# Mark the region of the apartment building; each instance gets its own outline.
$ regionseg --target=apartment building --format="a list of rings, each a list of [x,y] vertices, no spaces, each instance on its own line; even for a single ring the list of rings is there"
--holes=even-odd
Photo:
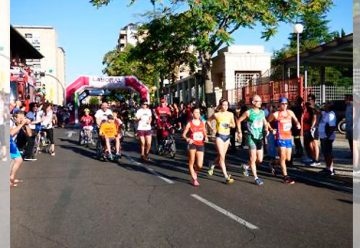
[[[32,59],[26,60],[26,64],[32,68],[36,72],[45,72],[45,76],[37,79],[37,86],[45,85],[46,91],[46,99],[55,104],[63,105],[66,84],[65,71],[65,50],[57,45],[57,34],[55,29],[50,26],[14,26],[14,28],[28,40],[45,58],[40,59]]]
[[[128,44],[130,44],[134,46],[137,44],[137,37],[136,39],[137,32],[137,25],[132,23],[131,23],[127,25],[120,30],[120,34],[119,35],[117,49],[120,49],[118,50],[123,51]]]

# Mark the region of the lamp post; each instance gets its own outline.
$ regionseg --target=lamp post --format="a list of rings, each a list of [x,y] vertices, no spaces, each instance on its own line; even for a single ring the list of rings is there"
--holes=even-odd
[[[297,78],[301,77],[300,76],[300,45],[299,38],[300,40],[300,35],[303,31],[304,27],[302,24],[298,23],[297,22],[294,26],[294,33],[298,34],[297,35]]]
[[[63,91],[63,106],[67,105],[66,104],[66,91],[65,87],[56,76],[55,76],[51,74],[45,73],[41,75],[48,76],[56,80],[57,82],[61,87]]]

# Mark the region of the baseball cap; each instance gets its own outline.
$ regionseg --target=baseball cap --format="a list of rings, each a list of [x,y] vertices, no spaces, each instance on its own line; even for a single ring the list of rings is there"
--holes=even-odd
[[[279,99],[279,103],[288,103],[288,99],[286,97],[282,97]]]
[[[149,102],[145,99],[144,98],[141,102],[142,105],[149,105]]]
[[[84,112],[90,112],[90,111],[87,107],[86,109],[85,107]]]
[[[160,100],[161,103],[165,103],[166,101],[166,100],[163,96]]]
[[[111,115],[109,115],[106,117],[110,120],[113,120],[114,118],[114,116],[110,114]]]

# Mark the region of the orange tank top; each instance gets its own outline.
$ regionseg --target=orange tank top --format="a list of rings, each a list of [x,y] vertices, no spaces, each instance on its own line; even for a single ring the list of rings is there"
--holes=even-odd
[[[278,111],[277,122],[278,122],[278,126],[277,139],[292,139],[292,130],[291,132],[292,126],[292,118],[289,112],[290,111]]]

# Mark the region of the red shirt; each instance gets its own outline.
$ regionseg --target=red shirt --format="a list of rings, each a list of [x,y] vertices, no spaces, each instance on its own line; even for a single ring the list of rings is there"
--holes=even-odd
[[[205,123],[201,121],[200,120],[200,124],[196,126],[193,122],[194,121],[190,121],[190,137],[193,141],[194,146],[195,145],[202,146],[204,145],[204,141],[206,132]]]
[[[94,122],[94,120],[92,116],[88,115],[89,116],[84,115],[84,117],[83,115],[80,121],[83,125],[84,126],[91,126]]]

